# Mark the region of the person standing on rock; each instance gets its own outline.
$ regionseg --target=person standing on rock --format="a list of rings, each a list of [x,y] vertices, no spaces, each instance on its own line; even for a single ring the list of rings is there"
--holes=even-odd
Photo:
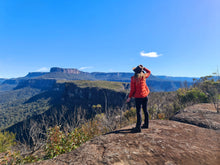
[[[137,116],[137,120],[136,127],[131,131],[135,133],[137,132],[141,132],[141,128],[148,128],[149,124],[149,116],[147,108],[148,96],[150,92],[150,91],[146,83],[146,78],[148,78],[150,76],[151,72],[150,70],[146,68],[141,65],[136,66],[138,67],[133,68],[134,74],[135,75],[131,77],[130,90],[129,96],[127,100],[127,102],[131,102],[130,101],[133,96],[135,98],[136,110]],[[141,127],[142,120],[141,113],[141,106],[142,106],[144,113],[145,118],[143,126]]]

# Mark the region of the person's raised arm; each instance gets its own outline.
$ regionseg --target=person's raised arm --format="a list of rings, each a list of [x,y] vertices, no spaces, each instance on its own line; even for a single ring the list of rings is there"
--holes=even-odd
[[[143,69],[146,73],[145,74],[146,78],[148,78],[150,76],[151,72],[150,70],[144,67]]]

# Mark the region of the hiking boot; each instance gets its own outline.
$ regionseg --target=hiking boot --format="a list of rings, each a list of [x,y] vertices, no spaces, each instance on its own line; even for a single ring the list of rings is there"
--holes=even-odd
[[[137,133],[141,132],[141,128],[138,128],[136,127],[132,129],[131,132],[132,133]]]
[[[140,128],[147,129],[148,129],[148,126],[146,125],[144,125]]]

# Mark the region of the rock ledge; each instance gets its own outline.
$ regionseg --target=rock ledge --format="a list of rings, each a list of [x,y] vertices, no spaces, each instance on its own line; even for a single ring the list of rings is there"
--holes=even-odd
[[[150,129],[143,129],[141,133],[130,133],[131,125],[120,130],[97,137],[87,142],[77,149],[69,153],[64,154],[50,160],[34,163],[34,165],[136,165],[155,165],[153,164],[177,165],[181,164],[194,165],[209,164],[216,165],[220,163],[220,132],[211,129],[207,129],[187,124],[174,121],[162,120],[154,120],[150,122]]]

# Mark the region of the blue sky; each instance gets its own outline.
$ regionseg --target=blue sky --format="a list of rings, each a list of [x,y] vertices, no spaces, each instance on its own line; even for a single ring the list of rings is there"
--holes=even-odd
[[[151,70],[153,75],[184,76],[197,77],[209,75],[216,71],[220,64],[220,0],[0,0],[0,78],[8,78],[25,76],[28,72],[45,71],[54,66],[68,68],[76,68],[88,72],[132,72],[132,67],[142,64]]]

